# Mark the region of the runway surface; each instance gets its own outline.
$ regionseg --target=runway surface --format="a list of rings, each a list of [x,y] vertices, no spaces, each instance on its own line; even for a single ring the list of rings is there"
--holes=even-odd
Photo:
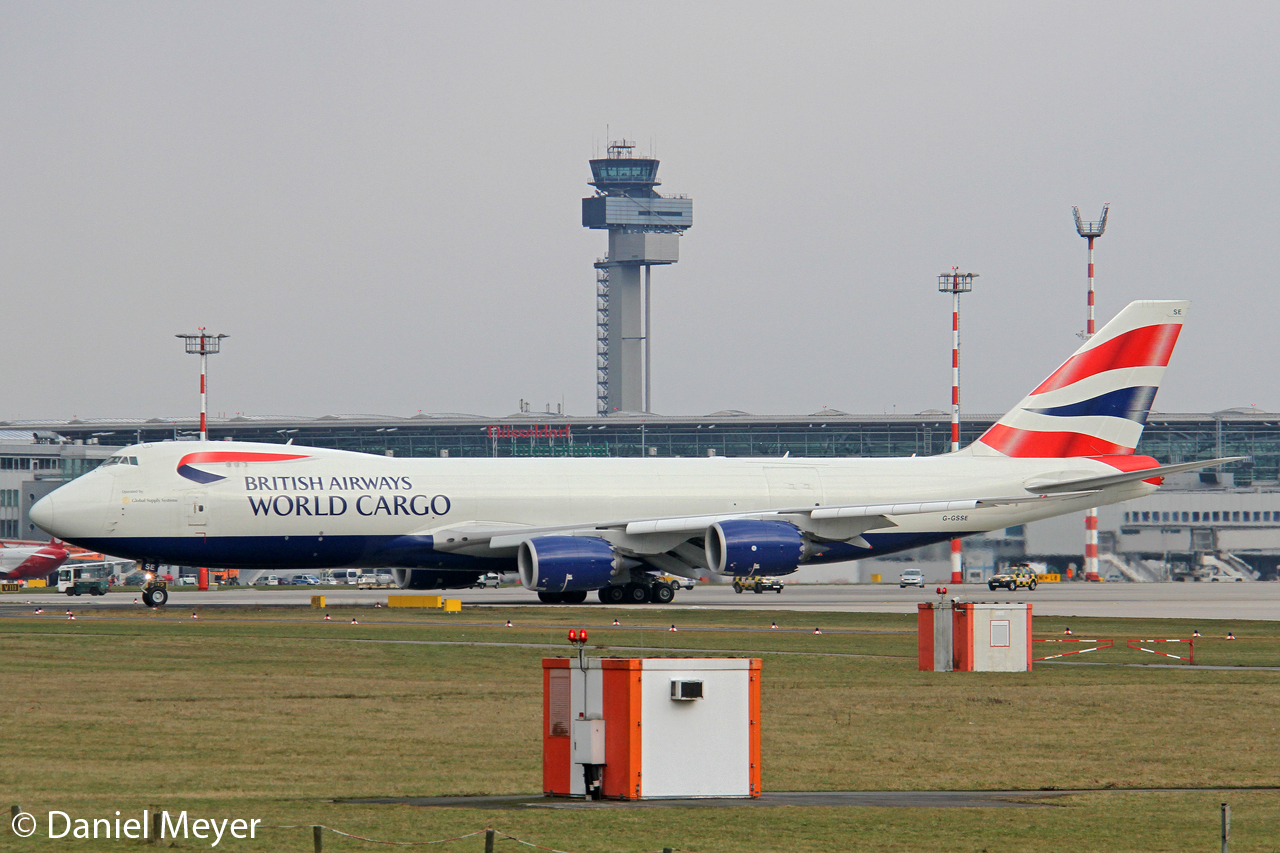
[[[1237,583],[1088,584],[1084,583],[1042,584],[1033,592],[991,592],[984,585],[950,585],[948,594],[973,601],[1030,601],[1039,616],[1280,620],[1280,583],[1247,582]],[[807,612],[868,612],[915,613],[919,602],[937,599],[933,589],[900,588],[891,584],[788,585],[782,593],[735,594],[729,586],[707,584],[678,594],[670,605],[608,605],[612,609],[651,611],[698,609],[750,609]],[[329,605],[385,605],[388,595],[402,594],[401,590],[234,588],[203,592],[181,587],[171,588],[170,606],[184,608],[199,605],[307,605],[313,594],[324,594]],[[133,606],[134,592],[111,593],[102,597],[76,597],[25,590],[0,596],[0,608],[25,607],[27,601],[43,606]],[[522,588],[439,590],[445,597],[462,599],[464,606],[482,605],[548,607],[539,603],[534,594]],[[603,608],[592,595],[585,606]]]

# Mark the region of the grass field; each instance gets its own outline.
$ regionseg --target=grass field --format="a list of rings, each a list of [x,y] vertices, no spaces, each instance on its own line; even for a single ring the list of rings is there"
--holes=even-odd
[[[582,853],[673,848],[696,851],[956,850],[971,851],[1179,851],[1217,848],[1218,802],[1233,803],[1233,851],[1280,851],[1280,792],[1132,792],[1131,788],[1276,787],[1280,735],[1280,672],[1235,668],[1280,665],[1280,624],[1036,618],[1036,636],[1059,638],[1068,620],[1076,638],[1186,637],[1198,626],[1197,663],[1232,669],[1124,666],[1153,663],[1153,656],[1117,648],[1084,656],[1092,665],[1041,664],[1028,674],[916,672],[914,617],[873,614],[802,616],[789,612],[683,611],[659,624],[656,610],[588,608],[476,608],[451,618],[435,612],[331,607],[331,623],[310,608],[244,608],[163,611],[78,609],[74,623],[54,615],[0,618],[0,720],[0,790],[35,815],[53,808],[91,818],[151,809],[261,818],[268,824],[323,824],[378,839],[428,841],[492,826],[537,844]],[[587,626],[598,655],[722,654],[762,656],[763,784],[765,790],[1091,789],[1097,792],[1053,798],[1044,807],[959,809],[854,808],[642,809],[589,811],[437,809],[328,802],[340,798],[537,792],[540,788],[541,657],[567,654],[564,629]],[[224,839],[219,847],[248,850],[311,850],[310,830],[270,830],[254,842]],[[6,828],[0,832],[1,850],[57,849],[56,840],[15,838]],[[366,843],[329,835],[325,850],[373,849]],[[483,840],[472,838],[431,849],[481,851]],[[83,849],[112,849],[123,842],[64,841]],[[609,625],[614,614],[650,625]]]

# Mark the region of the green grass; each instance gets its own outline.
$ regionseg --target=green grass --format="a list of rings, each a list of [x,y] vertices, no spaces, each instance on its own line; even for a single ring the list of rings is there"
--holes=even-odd
[[[681,649],[762,656],[763,780],[765,790],[1103,789],[1273,786],[1280,739],[1280,672],[1120,666],[1153,661],[1152,656],[1118,649],[1082,656],[1115,666],[1040,665],[1029,674],[916,672],[914,617],[889,614],[831,614],[583,608],[474,608],[456,616],[406,609],[330,608],[331,623],[309,607],[201,607],[196,621],[188,610],[98,610],[85,604],[75,620],[21,616],[0,619],[0,790],[36,814],[55,808],[97,817],[152,806],[264,818],[270,823],[322,824],[381,839],[426,841],[492,826],[539,844],[573,851],[720,850],[1209,850],[1216,841],[1217,802],[1231,800],[1235,813],[1234,851],[1280,851],[1280,793],[1098,793],[1056,798],[1035,809],[750,808],[574,811],[435,809],[325,802],[336,798],[537,792],[540,788],[541,657],[566,655],[566,628],[587,626],[599,655],[685,654]],[[1203,634],[1196,660],[1226,666],[1280,666],[1280,624],[1196,622]],[[1184,637],[1190,633],[1185,621],[1036,618],[1037,636],[1057,638],[1068,621],[1077,637]],[[310,834],[300,830],[274,830],[257,843],[223,840],[234,849],[310,850]],[[0,850],[51,847],[49,840],[20,841],[3,829]],[[369,845],[330,835],[326,850],[369,849]],[[480,838],[441,846],[442,850],[481,850]]]

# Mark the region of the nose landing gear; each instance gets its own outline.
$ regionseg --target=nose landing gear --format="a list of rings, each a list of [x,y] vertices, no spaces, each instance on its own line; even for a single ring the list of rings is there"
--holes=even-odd
[[[167,589],[167,583],[160,574],[160,567],[158,563],[144,562],[142,567],[147,579],[142,591],[143,602],[146,606],[157,608],[166,605],[169,595]]]

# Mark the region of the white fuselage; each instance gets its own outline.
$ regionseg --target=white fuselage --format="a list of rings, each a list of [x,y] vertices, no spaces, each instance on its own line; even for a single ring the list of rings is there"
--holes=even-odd
[[[467,549],[468,531],[606,524],[618,521],[777,509],[1027,496],[1027,482],[1109,475],[1117,469],[1088,458],[1058,459],[980,458],[959,454],[920,458],[848,459],[670,458],[602,459],[387,458],[338,450],[231,442],[169,442],[131,447],[118,454],[126,463],[104,466],[57,490],[32,509],[32,517],[42,528],[72,543],[140,561],[235,567],[334,567],[342,565],[405,565],[463,571],[493,568],[493,560],[510,561],[515,550]],[[858,549],[832,549],[824,559],[849,559],[900,550],[1149,494],[1157,487],[1133,482],[1103,492],[1044,504],[1013,504],[965,511],[894,516],[891,530],[866,533]]]

